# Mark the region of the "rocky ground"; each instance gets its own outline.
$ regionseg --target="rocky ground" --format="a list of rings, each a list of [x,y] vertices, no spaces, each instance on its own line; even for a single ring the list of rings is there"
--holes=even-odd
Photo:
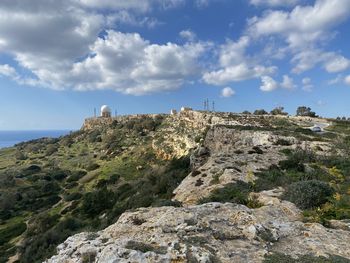
[[[47,263],[74,262],[232,262],[263,262],[266,255],[279,252],[295,258],[301,255],[310,254],[318,256],[338,255],[350,259],[350,232],[339,229],[328,229],[319,224],[301,222],[300,210],[292,203],[278,200],[280,189],[257,194],[259,200],[263,203],[262,207],[255,209],[250,209],[242,205],[227,203],[211,203],[183,208],[167,207],[138,209],[137,211],[124,213],[115,224],[98,233],[81,233],[69,238],[58,247],[58,254],[47,261]]]
[[[221,187],[229,183],[240,181],[249,182],[255,179],[254,174],[260,170],[268,168],[271,164],[276,164],[286,157],[280,153],[281,149],[289,148],[295,146],[296,139],[292,137],[275,136],[272,132],[262,131],[241,131],[227,127],[218,126],[209,130],[204,142],[194,155],[193,161],[194,169],[190,175],[184,179],[174,192],[175,194],[174,200],[178,200],[184,204],[196,204],[200,199],[208,196],[213,190]],[[277,145],[278,140],[282,139],[289,143],[293,146],[285,146]]]
[[[182,203],[183,207],[142,208],[135,211],[124,213],[116,223],[97,233],[81,233],[69,238],[59,246],[57,255],[46,261],[48,263],[73,262],[263,262],[268,256],[280,253],[291,259],[309,255],[314,259],[320,257],[339,256],[341,260],[350,259],[350,224],[346,221],[333,220],[331,224],[333,228],[327,228],[320,224],[303,222],[302,212],[292,203],[281,199],[284,189],[280,188],[249,194],[259,204],[257,208],[252,209],[245,206],[232,203],[210,203],[198,205],[201,199],[208,197],[216,189],[221,188],[230,183],[241,181],[248,183],[255,181],[257,173],[279,163],[287,157],[282,152],[287,149],[292,150],[298,147],[308,147],[327,155],[331,148],[327,141],[309,140],[288,134],[280,134],[267,128],[272,123],[262,118],[253,118],[249,116],[234,118],[227,116],[211,116],[204,113],[190,112],[181,117],[183,124],[181,132],[178,131],[178,120],[176,116],[173,123],[164,129],[166,138],[154,145],[163,157],[167,149],[172,148],[170,155],[179,156],[192,149],[191,161],[192,171],[174,191],[174,200]],[[291,125],[312,125],[312,119],[296,118],[289,121]],[[201,135],[206,128],[206,132],[199,144],[194,143],[191,131],[196,130],[196,136]],[[252,125],[254,129],[242,128]],[[208,129],[207,123],[211,123]]]

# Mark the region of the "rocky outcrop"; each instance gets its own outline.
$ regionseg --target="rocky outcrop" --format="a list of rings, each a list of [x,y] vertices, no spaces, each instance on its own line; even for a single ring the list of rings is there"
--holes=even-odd
[[[329,143],[322,141],[303,142],[291,136],[283,136],[273,132],[270,120],[278,117],[270,116],[236,115],[229,113],[213,113],[193,111],[186,111],[176,115],[166,116],[157,133],[152,135],[152,147],[158,156],[164,159],[178,158],[190,154],[192,171],[174,191],[174,200],[181,202],[184,207],[172,207],[142,208],[122,214],[116,223],[97,233],[81,233],[69,238],[57,248],[57,254],[45,262],[50,263],[113,262],[233,262],[263,262],[265,256],[271,253],[280,253],[296,258],[304,255],[321,256],[336,255],[350,259],[350,234],[348,221],[330,221],[331,229],[315,223],[304,223],[301,212],[295,205],[280,198],[284,190],[280,188],[251,194],[262,206],[253,210],[243,205],[214,203],[196,205],[200,199],[208,196],[213,190],[238,181],[251,182],[255,180],[255,173],[279,162],[285,158],[280,150],[296,148],[298,146],[324,152],[330,151]],[[85,122],[84,129],[91,129],[96,125],[105,125],[102,118]],[[308,125],[311,119],[290,119],[295,123]]]
[[[110,262],[242,262],[262,262],[266,254],[273,252],[278,252],[295,257],[308,254],[319,256],[338,255],[343,257],[350,258],[350,237],[349,232],[342,230],[327,229],[318,224],[308,224],[300,222],[300,211],[291,203],[279,200],[280,189],[257,194],[259,200],[266,204],[259,209],[250,209],[242,205],[213,203],[183,208],[168,207],[150,208],[143,208],[133,212],[124,213],[115,224],[97,233],[81,233],[71,237],[58,247],[57,255],[46,261],[47,263]]]
[[[268,131],[241,130],[224,126],[214,126],[207,133],[202,147],[199,148],[191,159],[193,168],[192,173],[184,179],[180,185],[174,191],[174,199],[181,202],[186,205],[191,205],[195,204],[202,198],[206,197],[215,189],[222,187],[227,184],[238,181],[250,182],[255,179],[254,173],[258,172],[259,170],[266,169],[284,159],[286,157],[279,152],[285,148],[290,148],[297,142],[295,138],[278,136]],[[290,146],[286,146],[278,145],[278,140],[282,140],[289,142]]]

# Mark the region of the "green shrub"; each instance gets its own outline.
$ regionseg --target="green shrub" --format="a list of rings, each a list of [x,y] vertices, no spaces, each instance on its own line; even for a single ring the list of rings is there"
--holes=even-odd
[[[304,164],[306,163],[310,163],[316,161],[316,157],[314,153],[311,151],[299,149],[298,149],[289,155],[287,160],[284,160],[279,163],[280,168],[284,170],[296,170],[301,172],[305,172],[305,168]]]
[[[68,194],[64,196],[64,200],[67,201],[71,201],[80,199],[82,196],[82,194],[78,192],[73,192],[75,193]]]
[[[328,258],[324,257],[318,257],[310,255],[303,255],[296,259],[288,255],[287,255],[280,253],[272,253],[274,254],[266,255],[263,262],[265,263],[282,263],[280,262],[287,263],[350,263],[350,260],[339,256],[333,255],[329,255],[329,257]]]
[[[289,141],[285,139],[280,138],[273,144],[283,146],[289,146],[293,144]]]
[[[89,163],[86,168],[87,171],[93,171],[99,168],[101,166],[99,164],[95,163]]]
[[[0,230],[0,246],[8,242],[12,239],[22,234],[26,229],[27,228],[25,223],[23,222],[19,222],[21,223],[14,224],[4,228]]]
[[[228,184],[222,188],[217,189],[212,192],[209,197],[204,198],[199,201],[199,203],[218,202],[223,202],[221,203],[228,202],[242,204],[247,205],[249,201],[248,195],[252,190],[252,186],[249,184],[242,181],[237,181],[236,183],[232,183]]]
[[[78,171],[71,172],[73,173],[67,178],[67,182],[73,182],[77,181],[87,174],[87,172],[82,170],[78,170]]]
[[[333,188],[326,183],[321,181],[315,180],[309,180],[307,181],[302,181],[291,184],[287,189],[284,195],[284,198],[296,204],[299,208],[304,209],[314,208],[326,203],[329,199],[334,193]]]
[[[45,153],[47,156],[51,156],[53,154],[58,151],[58,146],[54,144],[49,144],[51,145],[48,145]]]
[[[82,211],[89,216],[96,216],[107,209],[112,208],[115,203],[116,199],[115,195],[112,191],[105,189],[107,188],[102,188],[102,189],[92,192],[86,193],[83,197],[82,207]]]
[[[15,158],[18,160],[26,160],[27,158],[27,157],[21,150],[17,150],[15,154]]]
[[[255,191],[259,191],[268,190],[281,186],[288,184],[290,182],[290,178],[287,177],[284,172],[280,170],[277,166],[273,165],[268,170],[260,172],[256,174],[257,178],[254,183],[255,183]]]
[[[315,135],[315,133],[309,129],[299,128],[301,127],[297,128],[296,127],[295,132],[300,133],[306,135]]]

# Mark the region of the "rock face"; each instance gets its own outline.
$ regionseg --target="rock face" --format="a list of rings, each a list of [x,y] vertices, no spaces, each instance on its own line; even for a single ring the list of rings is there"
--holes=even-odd
[[[250,209],[242,205],[213,203],[184,208],[166,207],[137,209],[137,211],[124,213],[115,224],[98,233],[81,233],[71,237],[58,247],[58,254],[45,262],[47,263],[94,262],[190,262],[262,262],[265,255],[271,252],[279,252],[295,257],[307,254],[322,256],[332,254],[350,258],[350,233],[342,230],[327,229],[318,224],[305,224],[300,221],[300,211],[291,203],[284,201],[279,201],[280,190],[263,192],[256,195],[265,205],[257,209]]]
[[[275,135],[271,132],[263,131],[239,130],[224,126],[215,126],[208,131],[204,141],[204,145],[195,152],[192,158],[193,164],[193,172],[187,177],[182,182],[174,192],[175,196],[174,199],[188,205],[196,204],[200,199],[208,196],[210,192],[229,183],[240,181],[250,182],[254,180],[254,174],[262,169],[266,169],[270,166],[277,163],[286,157],[280,153],[281,149],[292,147],[293,146],[282,146],[275,143],[280,139],[287,141],[292,145],[296,144],[296,139],[292,137],[284,137]]]

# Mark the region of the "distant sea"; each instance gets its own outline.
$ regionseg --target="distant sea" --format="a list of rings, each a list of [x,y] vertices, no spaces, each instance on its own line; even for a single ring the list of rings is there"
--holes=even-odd
[[[55,138],[60,137],[60,136],[69,134],[72,130],[40,130],[36,131],[0,131],[0,149],[2,148],[9,147],[13,146],[18,143],[40,138],[47,137]]]

